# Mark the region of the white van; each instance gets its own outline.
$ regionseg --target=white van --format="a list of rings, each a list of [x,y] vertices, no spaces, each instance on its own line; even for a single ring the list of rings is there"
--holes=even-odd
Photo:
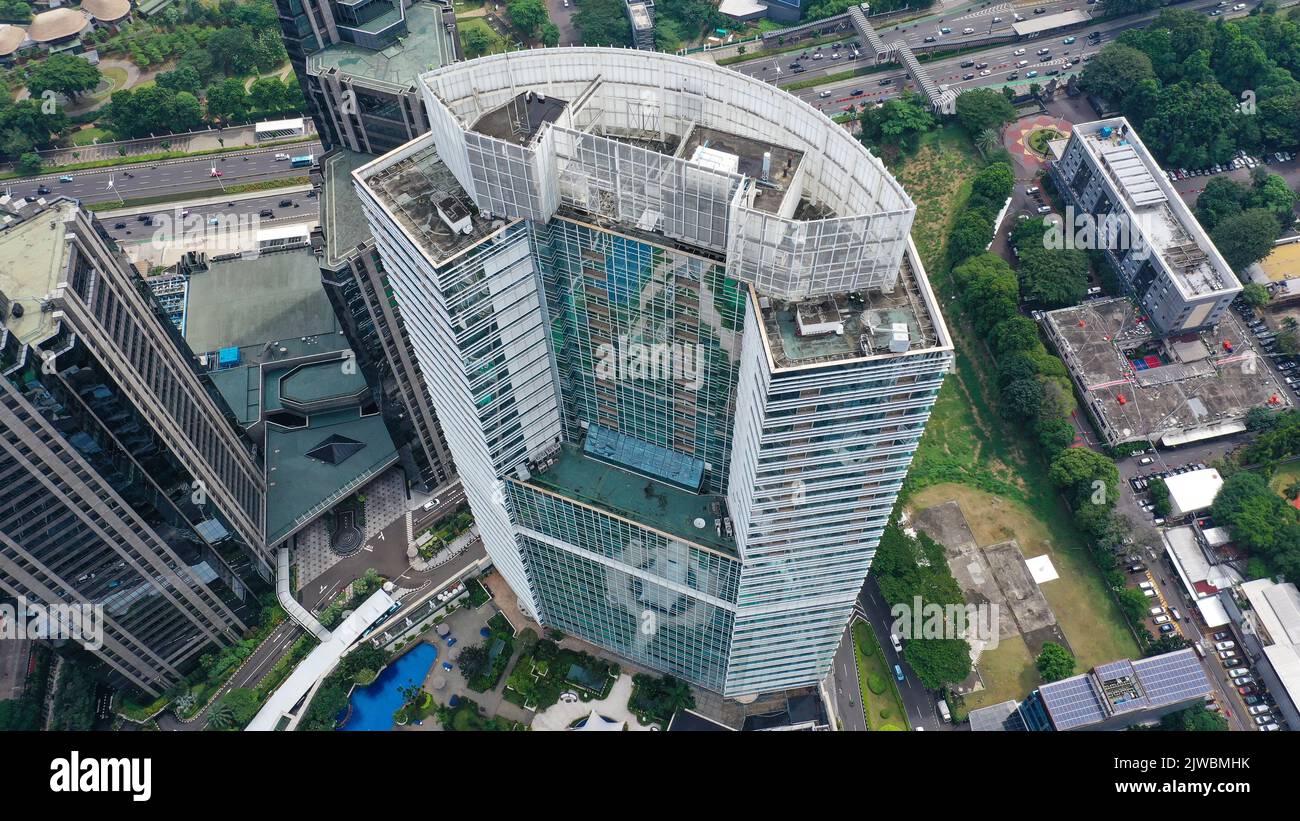
[[[890,637],[893,647],[896,652],[901,653],[903,648],[899,635],[891,633]]]
[[[1153,583],[1149,581],[1144,581],[1146,582],[1142,582],[1137,586],[1141,589],[1153,589],[1154,587]]]
[[[1149,612],[1152,617],[1160,616],[1164,614],[1164,611],[1163,607],[1152,607]]]
[[[951,723],[952,721],[951,714],[945,699],[941,698],[937,700],[936,705],[938,712],[942,719],[946,723]]]
[[[1163,614],[1155,617],[1153,622],[1156,624],[1164,624],[1169,622],[1170,620],[1168,616]]]

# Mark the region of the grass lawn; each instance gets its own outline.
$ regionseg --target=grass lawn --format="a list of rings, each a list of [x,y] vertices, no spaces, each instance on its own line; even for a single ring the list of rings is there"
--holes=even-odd
[[[859,674],[860,695],[864,706],[869,729],[874,731],[881,730],[909,730],[906,713],[898,693],[893,671],[887,667],[873,630],[866,622],[859,620],[853,623],[854,644]],[[884,683],[884,691],[878,695],[871,690],[868,683],[873,674]]]
[[[1294,482],[1300,481],[1300,462],[1293,462],[1279,465],[1269,480],[1269,486],[1285,499],[1285,489]]]
[[[964,696],[964,706],[967,711],[989,706],[1012,699],[1021,700],[1042,682],[1034,664],[1034,660],[1022,638],[1017,636],[999,643],[998,648],[982,653],[979,670],[986,689]]]
[[[978,543],[983,546],[1015,538],[1026,558],[1048,554],[1060,578],[1044,584],[1041,588],[1077,658],[1079,671],[1122,657],[1138,658],[1139,651],[1082,542],[1067,521],[1054,522],[1034,513],[1027,504],[959,484],[934,485],[914,495],[908,503],[919,509],[954,498],[959,502]],[[1031,667],[1034,659],[1025,659]]]
[[[97,141],[102,142],[114,141],[114,135],[109,131],[105,129],[96,127],[91,127],[76,132],[73,138],[73,145],[80,146],[91,145]]]
[[[468,18],[458,21],[457,26],[462,46],[469,54],[466,42],[466,34],[472,30],[478,30],[487,35],[491,44],[484,54],[495,54],[509,50],[507,41],[497,33],[482,18]]]
[[[1081,669],[1120,657],[1136,657],[1139,652],[1066,510],[1047,477],[1047,468],[1034,442],[1025,439],[1026,433],[1006,424],[996,410],[993,364],[982,342],[964,325],[953,301],[956,291],[944,258],[947,233],[968,196],[971,180],[984,164],[963,130],[954,125],[927,134],[916,152],[890,167],[918,206],[912,234],[955,341],[957,353],[954,371],[948,375],[915,457],[901,497],[907,505],[919,509],[954,497],[960,502],[980,545],[1015,537],[1027,558],[1049,552],[1061,578],[1042,588],[1076,654]],[[1039,680],[1023,641],[1007,642],[982,660],[981,667],[989,703],[1026,695]],[[982,706],[969,698],[967,706]]]

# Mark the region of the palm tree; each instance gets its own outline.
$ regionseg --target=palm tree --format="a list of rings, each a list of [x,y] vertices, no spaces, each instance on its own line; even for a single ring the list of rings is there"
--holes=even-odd
[[[982,131],[978,136],[976,142],[976,146],[983,156],[987,156],[1001,147],[1001,137],[997,129],[989,127]]]
[[[207,728],[214,730],[225,730],[231,728],[234,723],[234,713],[233,708],[228,704],[223,702],[216,705],[210,713]]]

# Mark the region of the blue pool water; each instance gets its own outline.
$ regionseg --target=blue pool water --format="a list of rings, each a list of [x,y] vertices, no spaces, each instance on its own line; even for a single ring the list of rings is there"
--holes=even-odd
[[[433,645],[422,642],[389,665],[374,682],[365,687],[355,689],[350,698],[351,712],[346,723],[338,729],[349,731],[386,731],[394,728],[393,715],[403,704],[402,688],[422,683],[437,657],[437,650]]]

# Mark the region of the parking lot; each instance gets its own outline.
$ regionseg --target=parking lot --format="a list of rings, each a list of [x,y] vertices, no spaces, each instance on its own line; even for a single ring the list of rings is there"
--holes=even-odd
[[[1264,686],[1254,675],[1250,660],[1245,658],[1238,639],[1230,627],[1217,628],[1212,634],[1203,633],[1195,605],[1187,600],[1159,539],[1159,529],[1167,524],[1154,509],[1149,489],[1152,481],[1204,468],[1205,462],[1192,460],[1170,465],[1171,451],[1158,452],[1153,448],[1120,463],[1127,487],[1119,509],[1132,520],[1143,523],[1148,536],[1129,537],[1116,551],[1129,586],[1142,590],[1149,603],[1146,627],[1157,636],[1178,635],[1195,648],[1217,690],[1216,696],[1207,701],[1207,709],[1225,711],[1234,729],[1278,730],[1286,727],[1272,709],[1274,702]],[[1203,530],[1214,527],[1215,523],[1209,515],[1195,516],[1195,524]]]

